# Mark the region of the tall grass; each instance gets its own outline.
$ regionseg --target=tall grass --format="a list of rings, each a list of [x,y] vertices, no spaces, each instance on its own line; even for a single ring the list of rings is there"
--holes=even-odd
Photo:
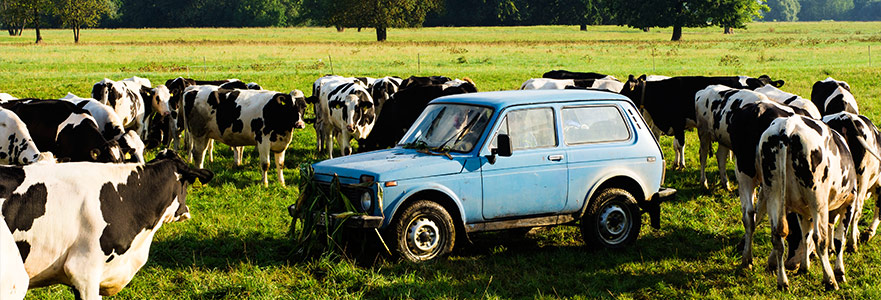
[[[669,42],[670,29],[654,29],[648,33],[623,27],[595,26],[584,32],[567,26],[391,29],[388,42],[376,43],[372,30],[336,32],[329,28],[299,28],[83,30],[82,43],[75,45],[68,30],[45,30],[43,45],[32,45],[33,31],[26,31],[23,37],[0,37],[0,91],[23,97],[53,98],[71,92],[84,97],[101,78],[121,79],[135,75],[152,79],[155,85],[178,76],[206,79],[234,78],[261,83],[264,88],[281,91],[300,89],[310,94],[312,81],[325,74],[381,76],[438,75],[472,78],[483,91],[517,88],[527,79],[552,69],[601,72],[625,79],[629,74],[692,75],[767,75],[787,81],[783,89],[808,97],[812,83],[830,76],[850,82],[862,112],[878,123],[881,81],[881,23],[820,22],[816,23],[755,23],[733,35],[723,35],[719,28],[685,29],[683,42]],[[668,171],[665,185],[679,189],[678,199],[662,206],[662,229],[644,229],[635,247],[620,251],[586,251],[576,228],[560,227],[532,231],[524,237],[501,232],[472,235],[473,244],[459,247],[448,260],[419,265],[362,258],[351,262],[319,257],[301,261],[287,235],[291,220],[286,207],[299,199],[297,186],[282,187],[273,181],[263,189],[255,150],[248,148],[243,167],[233,167],[230,148],[219,144],[213,161],[205,165],[217,174],[213,181],[192,189],[188,199],[193,219],[163,226],[154,239],[149,262],[116,299],[468,299],[709,298],[782,298],[788,295],[775,290],[775,276],[762,270],[762,257],[770,252],[767,225],[761,225],[756,236],[756,270],[738,271],[739,254],[734,248],[743,233],[737,196],[723,190],[703,191],[697,181],[697,139],[693,131],[687,135],[686,170]],[[881,294],[881,246],[874,240],[845,258],[849,279],[837,292],[822,291],[820,270],[815,264],[807,275],[792,276],[790,296],[805,298],[878,298]],[[298,166],[323,159],[315,153],[315,131],[310,127],[296,132],[286,158],[285,177],[300,178]],[[72,297],[66,287],[56,286],[31,290],[27,299],[59,299]],[[672,158],[670,137],[661,140],[666,156]],[[710,162],[710,182],[715,182],[715,162]]]

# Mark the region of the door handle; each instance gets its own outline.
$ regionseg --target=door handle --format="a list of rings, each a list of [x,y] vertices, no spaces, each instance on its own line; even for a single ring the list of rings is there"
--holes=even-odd
[[[560,161],[562,160],[564,156],[562,155],[550,155],[549,157],[548,155],[548,160],[553,161]]]

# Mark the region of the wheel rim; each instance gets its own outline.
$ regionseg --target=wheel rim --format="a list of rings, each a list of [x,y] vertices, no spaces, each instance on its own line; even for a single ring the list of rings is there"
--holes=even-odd
[[[599,232],[599,236],[608,244],[617,244],[626,240],[630,233],[631,222],[629,214],[627,210],[622,204],[613,202],[602,207],[599,215],[597,228]]]
[[[407,228],[406,242],[408,250],[414,255],[421,258],[427,257],[431,257],[438,248],[441,238],[440,231],[435,221],[423,216],[419,216],[411,220]]]

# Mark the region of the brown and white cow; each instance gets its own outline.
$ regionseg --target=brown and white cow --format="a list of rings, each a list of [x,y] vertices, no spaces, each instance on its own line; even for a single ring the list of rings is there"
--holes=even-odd
[[[215,86],[191,86],[184,93],[184,118],[190,142],[190,152],[200,169],[204,164],[204,155],[212,140],[217,140],[232,147],[256,145],[259,153],[264,186],[268,185],[268,174],[271,153],[274,157],[280,184],[285,184],[282,172],[284,165],[284,154],[293,136],[293,130],[305,128],[304,116],[306,105],[302,91],[295,90],[288,94],[265,90],[240,90],[220,89]],[[237,154],[237,165],[242,157]]]
[[[35,164],[22,167],[0,165],[0,202],[3,220],[9,227],[30,279],[30,288],[61,284],[72,286],[77,299],[100,299],[100,295],[114,295],[127,285],[139,269],[146,263],[153,235],[165,223],[185,220],[191,217],[186,203],[187,187],[197,179],[205,184],[214,176],[209,170],[191,168],[179,157],[170,150],[158,154],[156,159],[145,164],[109,164],[91,163]]]
[[[757,164],[761,181],[761,191],[758,198],[758,208],[766,212],[770,220],[773,249],[768,265],[777,270],[777,287],[786,290],[789,284],[784,268],[784,239],[789,233],[789,225],[786,219],[787,210],[797,213],[801,216],[800,228],[805,232],[801,247],[807,249],[807,243],[815,243],[823,270],[823,282],[828,290],[838,289],[838,282],[845,282],[845,269],[843,263],[843,246],[838,249],[834,270],[829,258],[832,233],[830,229],[831,223],[845,228],[835,230],[841,234],[836,239],[844,240],[844,233],[849,225],[848,215],[857,196],[857,178],[856,169],[846,142],[843,137],[820,121],[802,116],[775,119],[762,135],[757,150]],[[742,265],[747,266],[751,265],[751,243],[746,243]],[[802,255],[801,272],[809,269],[809,255]],[[746,237],[752,237],[755,228],[746,227]]]

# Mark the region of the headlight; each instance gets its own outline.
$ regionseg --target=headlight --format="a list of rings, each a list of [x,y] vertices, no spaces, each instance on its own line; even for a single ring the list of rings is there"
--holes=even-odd
[[[361,195],[360,203],[362,208],[365,212],[369,212],[370,207],[372,202],[372,198],[370,194],[370,192],[363,192]]]

